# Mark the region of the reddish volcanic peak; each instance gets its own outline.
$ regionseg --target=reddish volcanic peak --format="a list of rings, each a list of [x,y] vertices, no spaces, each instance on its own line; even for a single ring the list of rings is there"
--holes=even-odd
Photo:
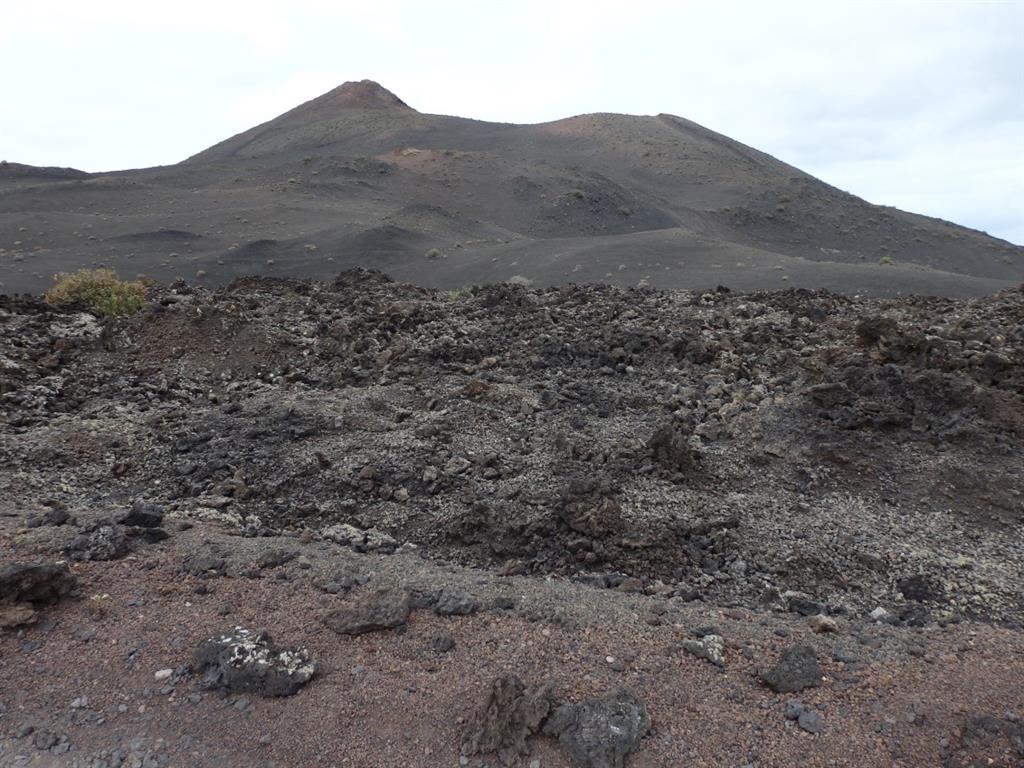
[[[348,81],[315,100],[319,106],[330,107],[338,109],[395,109],[410,110],[412,109],[394,94],[373,80]]]

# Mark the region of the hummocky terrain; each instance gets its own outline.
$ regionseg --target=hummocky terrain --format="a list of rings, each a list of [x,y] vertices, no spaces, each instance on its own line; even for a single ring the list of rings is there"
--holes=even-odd
[[[212,287],[246,275],[326,277],[352,265],[374,268],[419,285],[449,288],[521,277],[540,285],[596,282],[698,290],[723,285],[742,290],[794,287],[825,288],[869,296],[915,293],[963,297],[987,294],[1024,280],[1024,248],[951,223],[867,203],[774,158],[679,117],[592,114],[536,125],[498,124],[418,112],[376,83],[365,81],[345,85],[172,166],[104,173],[0,163],[0,281],[7,293],[44,290],[56,272],[107,264],[126,278],[142,274],[165,282],[180,277]]]
[[[216,289],[180,282],[152,288],[139,314],[105,319],[25,295],[0,302],[0,665],[0,766],[150,767],[427,766],[590,768],[705,766],[1014,766],[1024,764],[1024,535],[1024,295],[1018,287],[975,298],[864,298],[803,289],[746,292],[567,285],[545,288],[503,284],[447,291],[393,281],[358,267],[321,281],[250,276]],[[212,164],[315,140],[281,122],[211,150]],[[423,117],[385,100],[384,107],[415,121]]]

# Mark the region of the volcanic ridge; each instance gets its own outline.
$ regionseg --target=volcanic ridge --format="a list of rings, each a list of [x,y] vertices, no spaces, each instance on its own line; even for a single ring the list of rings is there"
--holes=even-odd
[[[252,273],[283,277],[325,277],[352,266],[383,269],[397,279],[448,289],[517,277],[542,285],[585,283],[700,289],[723,285],[742,290],[794,287],[823,288],[867,296],[915,293],[961,297],[987,294],[1024,280],[1024,248],[951,223],[864,202],[770,156],[679,117],[588,114],[536,125],[501,124],[418,112],[377,83],[365,80],[344,84],[269,121],[229,138],[173,166],[100,173],[0,163],[0,281],[8,292],[43,290],[56,272],[106,264],[127,278],[141,274],[164,282],[180,277],[213,287]]]

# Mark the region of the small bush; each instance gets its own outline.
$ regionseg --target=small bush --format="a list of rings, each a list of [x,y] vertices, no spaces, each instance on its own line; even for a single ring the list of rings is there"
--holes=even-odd
[[[891,265],[895,262],[892,257],[888,255],[883,255],[879,260],[879,264],[885,266]]]
[[[436,248],[431,248],[425,252],[425,258],[432,259],[438,259],[441,255],[441,251]]]
[[[472,285],[465,285],[455,289],[447,291],[444,295],[447,300],[453,302],[461,300],[473,296],[476,287]]]
[[[55,278],[55,285],[44,295],[47,302],[56,305],[63,305],[79,303],[84,304],[89,311],[98,316],[124,315],[136,312],[142,308],[145,298],[145,285],[139,281],[128,282],[119,279],[114,271],[109,269],[84,269],[72,274],[58,274]]]
[[[623,207],[618,208],[618,214],[624,217],[628,217],[632,215],[633,212],[632,209],[626,206],[621,206]]]
[[[524,287],[528,287],[532,286],[533,282],[532,280],[524,276],[518,275],[514,275],[505,282],[508,284]]]
[[[585,194],[583,190],[578,188],[570,191],[570,196],[578,200],[581,200],[585,198]]]

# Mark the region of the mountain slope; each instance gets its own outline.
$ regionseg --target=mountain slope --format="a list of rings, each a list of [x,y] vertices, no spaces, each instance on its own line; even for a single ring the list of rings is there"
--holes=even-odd
[[[386,268],[409,280],[447,287],[520,275],[538,282],[591,281],[701,288],[716,284],[756,287],[825,286],[869,294],[912,292],[975,295],[1024,280],[1024,248],[951,223],[866,203],[764,153],[678,117],[592,114],[536,125],[511,125],[420,113],[373,81],[346,84],[173,166],[105,174],[0,173],[0,278],[9,290],[41,289],[54,271],[103,262],[125,273],[220,282],[248,271],[301,276],[325,275],[352,264]]]

